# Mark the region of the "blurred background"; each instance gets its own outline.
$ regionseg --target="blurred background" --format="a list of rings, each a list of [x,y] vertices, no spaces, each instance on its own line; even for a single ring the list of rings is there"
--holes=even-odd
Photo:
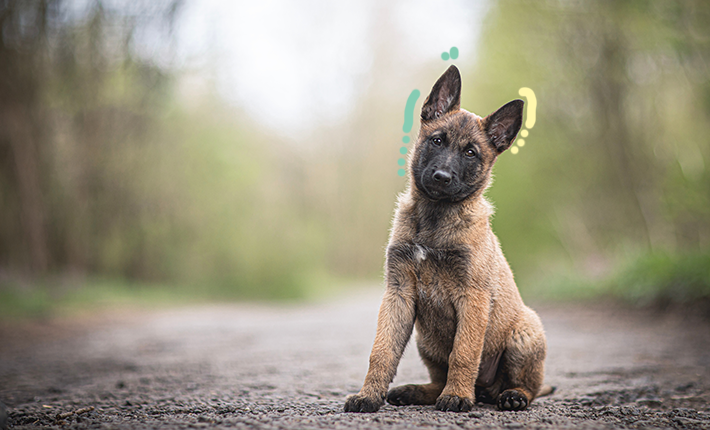
[[[406,187],[406,178],[398,175],[404,107],[411,90],[421,90],[414,117],[435,80],[452,63],[463,73],[463,107],[484,116],[518,96],[519,87],[532,87],[537,97],[537,122],[517,154],[503,153],[495,168],[495,182],[487,194],[498,210],[492,222],[524,296],[529,300],[613,296],[641,304],[691,303],[710,298],[710,3],[703,1],[593,1],[553,0],[537,2],[493,0],[303,2],[203,0],[0,0],[0,314],[45,314],[59,303],[90,304],[141,298],[149,301],[314,298],[361,285],[381,285],[385,247],[396,198]],[[459,49],[458,59],[441,58],[453,46]]]

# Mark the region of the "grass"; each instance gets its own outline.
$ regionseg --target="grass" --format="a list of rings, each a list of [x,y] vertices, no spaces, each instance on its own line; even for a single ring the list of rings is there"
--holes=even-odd
[[[190,295],[181,288],[171,288],[162,285],[140,284],[130,283],[120,280],[92,279],[78,282],[56,281],[45,280],[34,283],[5,282],[0,285],[0,320],[8,320],[32,318],[43,318],[51,316],[81,313],[86,311],[95,312],[116,307],[129,306],[152,307],[162,305],[173,305],[191,302]]]
[[[267,301],[274,302],[306,301],[329,296],[345,288],[350,283],[318,275],[303,280],[303,285],[309,285],[298,289],[287,289],[265,286],[261,288],[249,289],[223,284],[177,285],[137,282],[111,278],[63,279],[46,279],[32,282],[12,280],[0,281],[0,321],[33,319],[91,313],[120,308],[156,308],[205,303],[244,301],[259,302]]]
[[[0,321],[93,312],[120,307],[160,307],[224,301],[300,301],[328,297],[354,283],[320,275],[301,280],[299,288],[286,289],[266,286],[258,288],[240,288],[225,284],[175,285],[140,283],[117,279],[92,278],[80,280],[62,279],[48,279],[34,283],[14,281],[0,281]],[[610,276],[601,280],[592,280],[571,274],[558,276],[555,280],[523,290],[526,300],[539,301],[575,301],[611,299],[642,307],[695,306],[699,303],[710,310],[710,250],[702,252],[677,254],[667,253],[648,253],[620,263]]]
[[[613,276],[607,281],[609,290],[612,295],[630,303],[641,306],[656,305],[670,305],[675,304],[686,305],[705,300],[710,300],[710,251],[680,254],[660,253],[653,253],[642,256],[624,266]]]
[[[705,306],[710,306],[710,250],[700,252],[682,253],[652,252],[621,261],[607,277],[600,279],[589,279],[573,273],[561,274],[543,284],[539,283],[523,291],[526,299],[550,301],[573,301],[611,299],[639,307],[694,306],[699,303]]]

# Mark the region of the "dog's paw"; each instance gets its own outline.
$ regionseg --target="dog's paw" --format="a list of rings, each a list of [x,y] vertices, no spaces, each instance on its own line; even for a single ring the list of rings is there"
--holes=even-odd
[[[528,407],[529,401],[526,395],[521,392],[517,390],[512,389],[505,391],[499,395],[497,405],[498,409],[505,411],[520,411],[524,410]]]
[[[416,404],[416,401],[419,396],[415,385],[404,385],[393,388],[389,391],[387,395],[387,402],[393,405],[399,406]]]
[[[497,399],[493,397],[487,389],[477,386],[476,386],[475,390],[475,394],[476,402],[484,403],[487,404],[496,405]]]
[[[432,388],[430,384],[419,385],[413,384],[396,387],[390,390],[387,395],[387,402],[393,405],[399,406],[410,405],[430,405],[435,404],[437,398],[441,391],[441,389]]]
[[[370,397],[359,394],[355,394],[347,397],[344,407],[344,411],[347,412],[372,413],[378,411],[380,407],[384,404],[384,399],[377,397]]]
[[[436,409],[441,411],[464,412],[470,411],[474,405],[474,399],[456,396],[445,395],[441,395],[437,400],[435,405]]]

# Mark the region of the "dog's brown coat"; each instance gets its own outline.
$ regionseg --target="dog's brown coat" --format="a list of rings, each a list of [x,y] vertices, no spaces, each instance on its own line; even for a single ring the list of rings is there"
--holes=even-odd
[[[374,412],[387,400],[393,404],[435,404],[439,410],[468,411],[477,400],[496,402],[501,409],[518,410],[525,409],[541,389],[546,343],[542,325],[537,315],[522,302],[511,271],[488,221],[493,211],[483,194],[490,181],[492,167],[498,155],[510,146],[520,128],[522,101],[510,107],[512,102],[485,119],[459,108],[460,76],[453,65],[437,82],[422,108],[422,125],[410,162],[410,172],[419,172],[423,149],[433,134],[444,133],[450,143],[475,149],[479,160],[474,176],[469,182],[473,192],[458,202],[431,199],[411,173],[409,189],[400,197],[387,250],[385,278],[387,287],[379,312],[376,336],[364,385],[359,393],[348,397],[345,411]],[[431,384],[407,385],[387,391],[414,326],[417,330],[417,343],[420,354],[431,375]]]

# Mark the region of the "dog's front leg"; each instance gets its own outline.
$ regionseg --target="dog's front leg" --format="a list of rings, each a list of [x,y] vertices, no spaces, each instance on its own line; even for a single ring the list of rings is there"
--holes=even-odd
[[[388,285],[379,311],[376,336],[369,362],[369,369],[362,388],[359,393],[348,397],[345,404],[345,412],[376,412],[383,404],[388,388],[394,377],[401,357],[412,332],[415,318],[414,296],[411,292],[400,286]]]
[[[446,384],[436,403],[436,410],[462,412],[471,410],[475,402],[475,384],[478,374],[490,309],[490,294],[486,291],[474,290],[475,297],[464,297],[456,303],[457,321],[457,330],[455,335],[453,349],[449,356],[447,380]]]

